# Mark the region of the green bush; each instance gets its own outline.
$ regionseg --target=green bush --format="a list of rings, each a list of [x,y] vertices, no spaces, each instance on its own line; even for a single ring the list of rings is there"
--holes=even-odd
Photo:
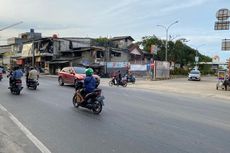
[[[170,71],[170,75],[187,75],[189,71],[182,68],[175,68],[175,69]]]

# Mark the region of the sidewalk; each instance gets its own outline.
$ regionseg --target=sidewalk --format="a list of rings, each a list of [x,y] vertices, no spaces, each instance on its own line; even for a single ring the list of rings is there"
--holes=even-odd
[[[153,91],[169,92],[183,94],[189,94],[194,96],[209,97],[216,98],[220,98],[226,100],[230,100],[230,90],[226,91],[221,89],[217,90],[216,89],[216,84],[217,82],[216,77],[202,77],[202,81],[188,81],[187,78],[178,78],[167,80],[154,81],[146,80],[139,80],[134,84],[129,84],[128,87],[131,88],[135,88]]]

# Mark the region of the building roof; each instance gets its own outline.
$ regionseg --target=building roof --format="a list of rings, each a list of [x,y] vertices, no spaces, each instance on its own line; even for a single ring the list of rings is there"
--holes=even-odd
[[[139,47],[139,46],[135,44],[132,44],[128,46],[128,49],[131,54],[135,54],[140,55],[144,53],[142,51]],[[133,50],[136,49],[136,51]],[[139,53],[137,53],[138,50]],[[134,51],[134,52],[133,53],[133,51]]]
[[[130,40],[133,41],[135,40],[130,36],[120,36],[116,37],[112,37],[114,38],[110,39],[114,41],[117,40],[130,39]]]

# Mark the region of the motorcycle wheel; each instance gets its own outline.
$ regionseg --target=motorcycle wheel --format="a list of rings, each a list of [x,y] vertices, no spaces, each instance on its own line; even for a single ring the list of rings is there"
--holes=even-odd
[[[121,86],[126,87],[127,86],[127,82],[126,81],[122,83],[124,84]]]
[[[15,94],[13,89],[11,88],[10,87],[10,92],[13,94]]]
[[[109,86],[113,86],[114,85],[112,81],[109,81]]]
[[[16,95],[20,95],[20,90],[18,90],[17,92],[16,90]]]
[[[36,84],[33,88],[35,91],[37,88]]]
[[[102,106],[101,102],[100,102],[96,100],[95,102],[94,100],[93,108],[94,109],[92,109],[94,114],[100,114],[100,113],[102,110]]]
[[[76,100],[77,99],[75,94],[72,99],[72,100],[74,107],[78,108],[79,106]]]

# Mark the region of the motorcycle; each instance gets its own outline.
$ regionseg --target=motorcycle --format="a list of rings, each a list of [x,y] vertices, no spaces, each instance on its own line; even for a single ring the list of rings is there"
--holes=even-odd
[[[127,81],[125,77],[122,78],[120,82],[118,81],[117,81],[116,77],[112,77],[112,80],[109,81],[109,86],[115,86],[113,85],[119,86],[120,85],[124,87],[128,86],[127,85]]]
[[[13,80],[12,83],[11,83],[9,88],[12,94],[19,95],[22,89],[23,89],[22,84],[22,80],[20,79],[15,79],[17,80]]]
[[[93,111],[93,113],[98,114],[102,111],[102,108],[104,104],[103,100],[105,99],[104,96],[101,95],[102,90],[97,88],[92,92],[85,95],[84,92],[83,86],[83,82],[78,82],[76,86],[75,85],[76,90],[72,99],[72,100],[74,107],[78,108],[80,106],[89,109]]]
[[[129,82],[134,84],[136,79],[135,80],[135,76],[133,75],[125,75],[125,77],[128,83]]]
[[[30,79],[29,78],[26,82],[27,88],[31,88],[35,90],[36,90],[38,85],[39,85],[38,80]]]

